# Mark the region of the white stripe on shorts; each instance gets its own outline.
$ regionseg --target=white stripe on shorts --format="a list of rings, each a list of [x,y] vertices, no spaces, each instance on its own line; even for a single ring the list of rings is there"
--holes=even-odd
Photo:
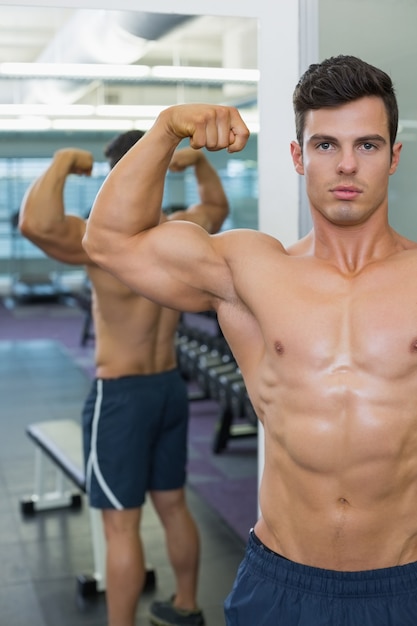
[[[92,425],[92,431],[90,448],[90,452],[87,464],[87,492],[90,492],[92,474],[94,474],[102,490],[115,509],[122,510],[124,508],[109,487],[104,478],[101,472],[97,455],[97,436],[103,393],[103,381],[100,379],[97,380],[97,392]]]

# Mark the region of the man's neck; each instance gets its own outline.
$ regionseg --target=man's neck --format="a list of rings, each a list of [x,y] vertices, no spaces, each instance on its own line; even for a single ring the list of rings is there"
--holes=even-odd
[[[310,255],[328,262],[338,268],[341,273],[348,275],[354,275],[362,271],[367,265],[384,259],[413,245],[406,245],[407,240],[398,235],[387,223],[371,224],[371,220],[358,225],[346,226],[335,225],[324,220],[316,219],[312,231],[299,244],[289,249],[290,254],[301,255]]]

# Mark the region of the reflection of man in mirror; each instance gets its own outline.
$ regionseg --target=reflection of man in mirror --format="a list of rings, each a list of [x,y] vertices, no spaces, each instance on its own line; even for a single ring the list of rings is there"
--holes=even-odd
[[[186,478],[188,414],[187,390],[176,364],[175,333],[180,313],[160,306],[135,293],[110,274],[92,262],[81,245],[87,222],[76,215],[66,215],[64,204],[64,186],[69,174],[90,175],[94,161],[90,153],[76,148],[66,148],[56,152],[49,167],[31,186],[23,201],[20,214],[20,228],[23,234],[51,257],[65,263],[85,266],[92,288],[92,309],[96,340],[95,352],[96,376],[83,410],[84,442],[88,496],[92,507],[102,509],[107,548],[106,575],[106,594],[109,626],[134,626],[138,600],[145,581],[145,557],[139,531],[145,495],[148,492],[165,531],[168,555],[175,577],[174,595],[171,600],[154,602],[151,611],[155,623],[203,626],[205,618],[197,605],[197,590],[199,563],[199,534],[187,505],[184,487]],[[193,167],[198,186],[200,202],[183,210],[159,218],[163,221],[187,220],[212,233],[218,232],[228,212],[228,204],[220,179],[202,151],[185,148],[172,155],[171,169],[178,172]],[[131,131],[117,137],[104,151],[112,169],[119,160],[144,134],[139,131]]]
[[[105,180],[91,213],[84,243],[91,257],[135,290],[170,307],[216,311],[220,326],[242,373],[251,400],[265,431],[265,458],[259,493],[261,514],[249,536],[247,551],[226,604],[227,626],[416,626],[417,614],[417,244],[393,230],[388,221],[388,189],[390,176],[397,171],[402,146],[397,140],[398,108],[392,81],[385,72],[357,58],[343,55],[310,66],[296,86],[293,99],[297,140],[290,143],[294,170],[305,178],[313,228],[308,235],[286,249],[275,237],[253,230],[231,230],[212,236],[186,223],[159,224],[158,198],[172,154],[183,137],[190,137],[191,146],[236,152],[245,146],[249,132],[236,109],[212,105],[179,105],[165,109],[145,136]],[[282,206],[277,171],[277,197],[269,198],[270,210],[294,211],[296,207]],[[137,173],[146,157],[146,175]]]

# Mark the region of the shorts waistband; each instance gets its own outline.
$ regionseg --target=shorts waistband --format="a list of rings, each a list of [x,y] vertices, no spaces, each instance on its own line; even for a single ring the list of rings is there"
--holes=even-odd
[[[116,386],[119,388],[124,385],[128,387],[141,385],[146,386],[150,386],[154,384],[158,385],[175,378],[182,377],[178,368],[173,368],[173,369],[161,372],[150,374],[144,374],[130,375],[113,378],[95,378],[96,381],[100,380],[104,386]]]
[[[276,582],[302,590],[342,597],[346,596],[377,595],[398,594],[413,591],[417,592],[417,562],[399,566],[370,570],[347,572],[317,568],[300,564],[283,557],[264,546],[252,529],[249,538],[246,550],[246,558],[249,568],[265,579],[272,579]]]

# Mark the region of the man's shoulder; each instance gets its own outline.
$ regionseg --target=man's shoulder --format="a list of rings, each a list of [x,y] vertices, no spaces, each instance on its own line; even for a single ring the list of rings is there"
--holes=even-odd
[[[231,245],[244,248],[248,251],[252,251],[252,246],[267,247],[267,248],[272,247],[280,250],[283,252],[287,252],[280,240],[271,234],[258,230],[247,228],[237,228],[224,231],[213,236],[224,238],[228,246]],[[250,249],[246,247],[251,246]]]
[[[402,249],[405,250],[413,252],[413,250],[416,255],[417,253],[417,242],[411,240],[404,237],[400,236],[400,244]]]

